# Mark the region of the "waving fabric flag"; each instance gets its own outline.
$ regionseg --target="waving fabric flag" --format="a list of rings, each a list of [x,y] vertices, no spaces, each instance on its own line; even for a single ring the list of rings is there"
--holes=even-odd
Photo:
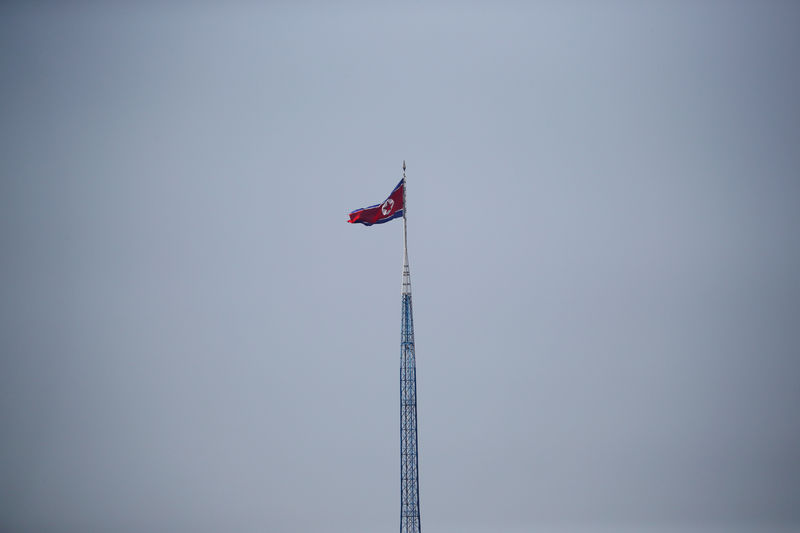
[[[349,215],[349,223],[360,223],[369,226],[384,223],[404,215],[404,180],[401,180],[389,196],[383,203],[352,211]]]

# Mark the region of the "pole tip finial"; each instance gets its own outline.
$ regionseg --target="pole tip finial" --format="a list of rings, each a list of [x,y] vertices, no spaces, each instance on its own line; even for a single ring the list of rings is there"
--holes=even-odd
[[[403,165],[402,167],[404,172],[406,169],[406,164],[404,159],[403,161]]]

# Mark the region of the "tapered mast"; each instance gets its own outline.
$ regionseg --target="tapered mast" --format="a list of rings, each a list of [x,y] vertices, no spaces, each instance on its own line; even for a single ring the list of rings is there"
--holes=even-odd
[[[421,533],[419,502],[418,457],[416,383],[416,374],[413,317],[409,264],[407,246],[407,210],[405,160],[403,166],[403,189],[404,257],[402,280],[401,362],[400,375],[401,421],[401,518],[400,533]]]

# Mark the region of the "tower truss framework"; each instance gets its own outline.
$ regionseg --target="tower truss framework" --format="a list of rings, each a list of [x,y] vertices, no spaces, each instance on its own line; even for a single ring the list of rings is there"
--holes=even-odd
[[[404,258],[402,284],[401,356],[400,373],[400,432],[401,454],[401,516],[400,533],[421,533],[420,517],[419,494],[417,411],[416,369],[412,299],[407,246],[407,198],[404,197]],[[405,162],[403,162],[404,196],[408,187],[405,181]]]

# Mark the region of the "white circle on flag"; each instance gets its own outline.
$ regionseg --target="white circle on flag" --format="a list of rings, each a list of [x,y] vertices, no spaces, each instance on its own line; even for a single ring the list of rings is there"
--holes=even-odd
[[[394,205],[394,200],[390,198],[385,201],[381,208],[381,211],[384,216],[389,214],[391,212]]]

